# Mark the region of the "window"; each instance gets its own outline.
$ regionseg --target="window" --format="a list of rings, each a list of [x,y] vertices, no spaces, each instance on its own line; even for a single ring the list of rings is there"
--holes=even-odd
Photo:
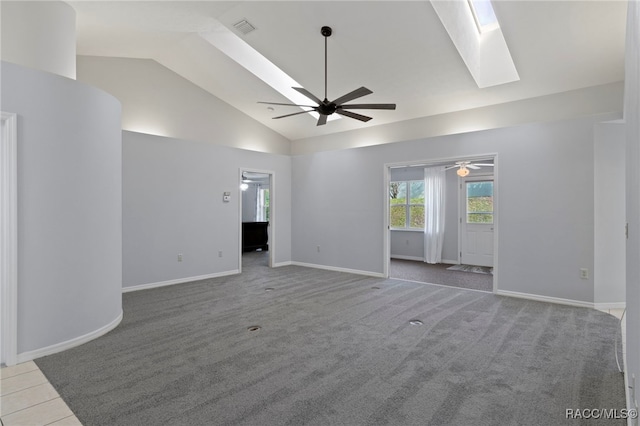
[[[490,0],[468,0],[468,2],[478,29],[481,34],[499,27],[499,25]]]
[[[256,217],[257,221],[264,222],[268,222],[270,217],[270,195],[268,187],[265,189],[259,188],[257,192],[257,212]]]
[[[389,190],[390,202],[390,227],[396,229],[424,229],[425,221],[425,196],[424,181],[401,181],[391,182]]]
[[[467,217],[467,223],[493,223],[493,181],[471,181],[466,183]]]

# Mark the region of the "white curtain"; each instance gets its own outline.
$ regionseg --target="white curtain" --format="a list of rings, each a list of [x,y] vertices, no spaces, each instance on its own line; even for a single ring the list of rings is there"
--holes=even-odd
[[[438,166],[425,168],[425,220],[424,243],[424,261],[432,264],[441,262],[444,237],[445,213],[445,181],[446,175],[444,166]]]

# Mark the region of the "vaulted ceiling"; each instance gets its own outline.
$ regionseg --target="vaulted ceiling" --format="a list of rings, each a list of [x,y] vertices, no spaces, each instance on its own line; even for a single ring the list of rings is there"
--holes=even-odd
[[[69,3],[76,9],[78,55],[87,55],[153,59],[260,122],[292,140],[526,99],[624,80],[624,49],[626,1],[494,1],[493,6],[520,80],[480,89],[432,3],[415,1],[208,1],[200,2],[178,1],[81,1]],[[328,42],[328,98],[334,98],[364,85],[375,93],[359,99],[358,103],[397,103],[396,111],[359,111],[374,118],[367,123],[345,118],[316,127],[316,120],[308,114],[275,120],[271,117],[300,111],[293,107],[275,107],[273,111],[256,101],[291,102],[206,39],[207,34],[231,34],[237,42],[246,43],[308,90],[322,98],[324,90],[324,41],[319,28],[329,25],[334,31]],[[257,29],[245,35],[233,26],[242,19],[249,22]]]

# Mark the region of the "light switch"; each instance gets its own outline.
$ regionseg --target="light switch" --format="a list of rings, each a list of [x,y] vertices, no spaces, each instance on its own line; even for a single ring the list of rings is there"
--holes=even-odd
[[[223,195],[223,202],[229,202],[231,198],[231,193],[229,192],[224,192]]]

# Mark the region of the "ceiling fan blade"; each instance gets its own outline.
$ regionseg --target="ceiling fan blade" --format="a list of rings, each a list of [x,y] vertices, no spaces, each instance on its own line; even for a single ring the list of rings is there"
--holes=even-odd
[[[308,113],[310,111],[302,111],[298,112],[285,115],[274,117],[272,118],[274,119],[278,119],[293,116],[297,115],[302,114]]]
[[[296,87],[292,87],[292,88],[305,96],[310,99],[317,103],[319,106],[323,102],[314,95],[305,89],[303,88]]]
[[[339,109],[335,111],[337,114],[356,119],[361,121],[366,122],[372,119],[372,117],[370,117],[359,114],[344,110]]]
[[[466,166],[467,168],[477,170],[481,168],[474,164],[467,164]]]
[[[361,87],[357,89],[338,98],[333,101],[336,105],[341,105],[345,102],[361,97],[374,93],[365,87]]]
[[[314,108],[317,106],[310,105],[306,105],[287,103],[283,103],[267,102],[259,101],[256,103],[263,104],[271,105],[288,106],[292,106],[305,107]]]
[[[495,165],[491,163],[473,163],[477,166],[489,167],[493,167]]]
[[[325,125],[327,121],[327,118],[328,116],[324,114],[319,114],[319,120],[318,118],[317,126]]]
[[[395,110],[396,108],[396,104],[348,104],[346,105],[341,105],[340,108],[345,109],[372,109],[391,110]]]

